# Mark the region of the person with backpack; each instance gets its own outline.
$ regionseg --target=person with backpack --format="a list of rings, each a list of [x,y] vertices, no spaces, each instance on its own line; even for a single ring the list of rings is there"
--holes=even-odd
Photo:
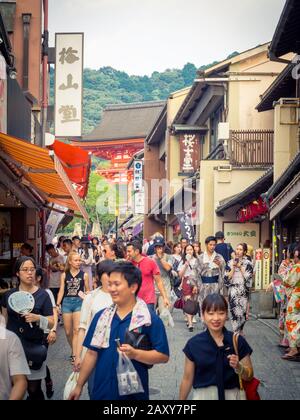
[[[223,232],[220,231],[216,233],[215,237],[217,241],[217,244],[215,250],[216,253],[222,255],[226,263],[227,264],[233,257],[234,259],[234,251],[231,245],[231,244],[225,242],[225,237]]]

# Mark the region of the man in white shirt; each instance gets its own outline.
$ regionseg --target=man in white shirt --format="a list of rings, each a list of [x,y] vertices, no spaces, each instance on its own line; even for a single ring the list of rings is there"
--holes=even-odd
[[[50,257],[49,264],[49,288],[53,294],[54,296],[55,301],[57,301],[57,298],[60,287],[61,281],[61,275],[64,270],[64,266],[65,260],[63,256],[59,254],[59,253],[52,244],[48,244],[47,246],[46,244],[46,250]]]
[[[30,375],[30,371],[28,365],[21,342],[16,335],[5,328],[5,323],[4,319],[0,314],[0,400],[21,400],[24,398],[27,388],[27,380],[26,375]]]

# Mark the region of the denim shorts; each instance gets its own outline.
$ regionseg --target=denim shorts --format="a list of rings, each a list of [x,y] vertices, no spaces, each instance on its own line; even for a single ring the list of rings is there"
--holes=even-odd
[[[80,297],[65,297],[62,303],[62,313],[65,314],[69,313],[80,312],[81,310],[82,305],[83,301]]]

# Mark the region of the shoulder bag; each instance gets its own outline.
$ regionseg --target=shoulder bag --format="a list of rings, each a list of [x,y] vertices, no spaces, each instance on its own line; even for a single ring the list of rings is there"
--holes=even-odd
[[[241,399],[253,401],[257,401],[261,400],[261,399],[258,393],[258,388],[260,384],[260,381],[256,378],[253,377],[250,381],[246,381],[242,379],[241,375],[239,375],[240,390],[241,398],[242,396],[244,397],[239,399]],[[239,334],[234,332],[233,339],[234,350],[237,356],[239,357],[238,346],[238,340]]]

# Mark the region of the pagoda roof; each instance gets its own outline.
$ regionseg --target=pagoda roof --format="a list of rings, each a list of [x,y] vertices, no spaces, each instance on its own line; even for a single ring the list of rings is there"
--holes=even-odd
[[[149,102],[143,102],[127,104],[109,105],[104,111],[102,119],[99,125],[89,134],[83,137],[80,142],[98,142],[127,139],[146,138],[164,107],[166,105],[166,101],[153,101]]]

